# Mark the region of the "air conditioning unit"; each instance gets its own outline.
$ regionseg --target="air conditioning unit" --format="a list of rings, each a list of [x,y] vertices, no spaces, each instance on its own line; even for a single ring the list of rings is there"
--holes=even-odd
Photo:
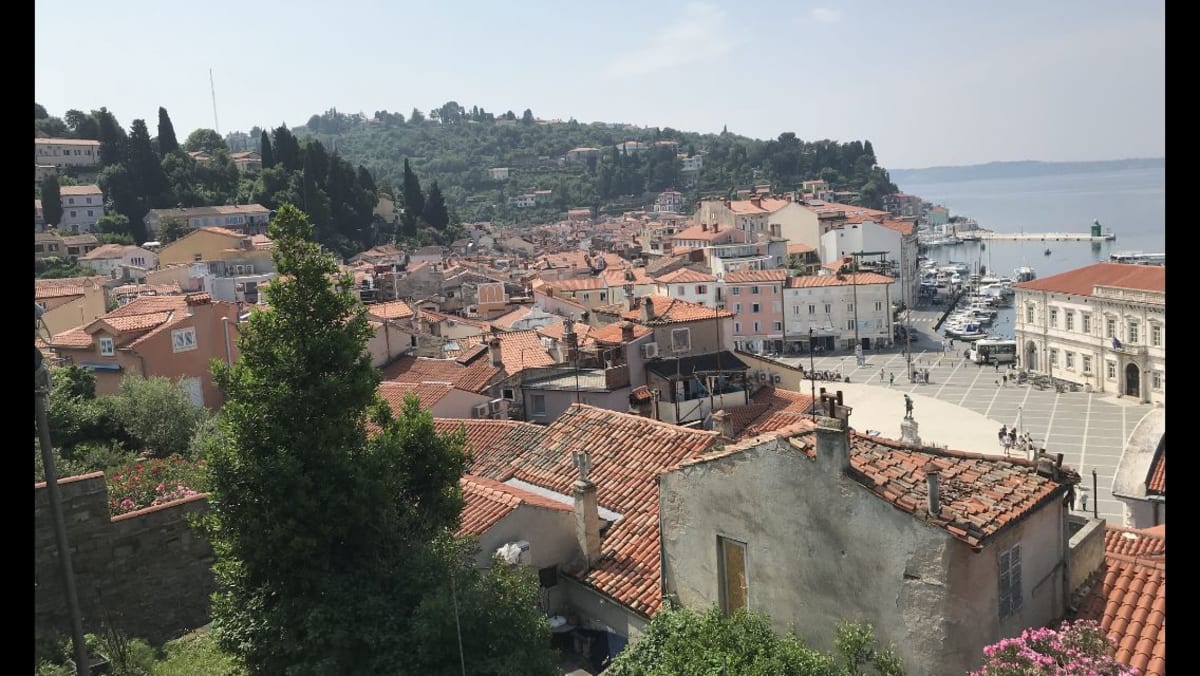
[[[780,374],[774,374],[772,378],[772,382],[775,384],[780,384],[782,379]]]
[[[490,401],[488,405],[489,407],[489,413],[499,413],[502,409],[504,399],[497,398]]]
[[[473,418],[485,418],[489,417],[490,410],[489,409],[489,404],[485,403],[473,406]]]
[[[761,382],[766,382],[768,378],[768,374],[764,371],[759,371],[758,374],[758,380]]]
[[[644,358],[649,359],[657,358],[659,355],[658,343],[652,342],[651,343],[647,343],[642,346],[642,353]]]

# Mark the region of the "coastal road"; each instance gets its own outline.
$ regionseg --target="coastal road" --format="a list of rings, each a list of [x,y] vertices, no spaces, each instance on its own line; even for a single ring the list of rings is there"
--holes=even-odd
[[[1092,470],[1096,471],[1099,513],[1111,525],[1123,525],[1122,504],[1111,496],[1112,479],[1128,437],[1151,406],[1106,394],[1078,392],[1062,393],[1003,383],[1004,368],[997,371],[991,366],[982,367],[966,361],[961,354],[965,344],[956,341],[957,351],[942,353],[941,338],[932,334],[932,321],[914,321],[918,312],[914,312],[913,328],[926,334],[913,345],[911,356],[913,368],[930,370],[929,384],[908,382],[905,354],[894,350],[865,352],[865,364],[857,367],[853,353],[835,354],[814,358],[816,370],[840,371],[850,382],[894,391],[898,403],[906,392],[939,399],[983,415],[992,422],[991,447],[958,450],[1003,454],[996,435],[1001,425],[1016,426],[1021,433],[1031,432],[1036,445],[1051,454],[1064,453],[1064,463],[1079,472],[1082,480],[1077,492],[1076,510],[1082,512],[1082,496],[1087,495],[1089,514],[1094,504]],[[924,418],[915,410],[923,438],[937,438],[949,435],[958,421],[941,416]],[[789,356],[779,360],[808,370],[810,358]],[[895,374],[894,385],[888,385],[887,375]],[[903,416],[898,404],[897,418]]]

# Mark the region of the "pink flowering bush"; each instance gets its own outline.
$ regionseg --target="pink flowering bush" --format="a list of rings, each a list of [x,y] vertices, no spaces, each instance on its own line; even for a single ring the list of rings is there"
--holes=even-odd
[[[981,670],[972,672],[970,676],[1022,676],[1035,675],[1058,676],[1136,676],[1137,670],[1114,661],[1115,644],[1104,635],[1097,623],[1090,621],[1078,621],[1073,623],[1065,622],[1056,630],[1048,628],[1027,629],[1018,637],[1004,639],[983,649],[987,660]]]
[[[203,461],[191,462],[177,455],[166,458],[128,464],[109,474],[107,478],[110,514],[113,516],[197,495],[207,489]]]

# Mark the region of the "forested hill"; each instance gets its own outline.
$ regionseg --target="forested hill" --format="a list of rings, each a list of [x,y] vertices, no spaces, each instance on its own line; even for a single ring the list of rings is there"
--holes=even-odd
[[[436,180],[452,213],[463,222],[486,220],[505,222],[557,219],[568,208],[591,207],[610,212],[642,206],[653,200],[653,194],[671,188],[684,191],[688,203],[702,195],[731,193],[734,189],[769,182],[776,191],[796,189],[803,180],[822,178],[836,190],[859,191],[862,204],[879,208],[882,196],[897,190],[884,169],[878,166],[870,141],[803,141],[790,131],[766,142],[732,134],[698,134],[666,128],[646,128],[571,121],[550,123],[535,120],[530,111],[519,117],[510,112],[497,117],[478,108],[466,109],[452,102],[423,115],[417,110],[408,116],[379,110],[370,118],[331,111],[311,117],[306,125],[293,130],[298,137],[314,137],[353,165],[363,165],[370,171],[381,191],[401,195],[405,158],[424,187]],[[538,190],[553,190],[551,200],[535,209],[509,207],[508,198]],[[583,146],[602,150],[598,161],[562,162],[567,151]],[[676,154],[690,156],[703,153],[703,167],[693,185]],[[637,154],[621,154],[615,145],[628,141],[648,143],[673,140],[675,144],[651,145]],[[509,180],[493,180],[489,168],[510,167]]]
[[[1013,178],[1024,178],[1056,175],[1146,169],[1156,169],[1165,167],[1165,158],[1151,159],[1130,159],[1083,162],[1052,162],[1030,161],[996,162],[978,165],[933,167],[920,169],[896,169],[891,172],[893,180],[902,185]]]

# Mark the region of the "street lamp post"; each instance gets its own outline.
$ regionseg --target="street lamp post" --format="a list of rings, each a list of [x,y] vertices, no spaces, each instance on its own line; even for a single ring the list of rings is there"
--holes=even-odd
[[[815,420],[815,372],[814,349],[814,329],[810,324],[809,333],[809,345],[810,367],[809,373],[811,402],[809,407],[813,407],[813,417]]]
[[[67,603],[71,624],[74,656],[77,674],[83,676],[90,675],[90,662],[82,628],[82,622],[66,530],[61,498],[56,473],[49,429],[47,409],[51,383],[48,366],[41,357],[40,351],[35,347],[35,414],[46,485],[48,493]],[[35,337],[41,323],[42,309],[35,305]]]

